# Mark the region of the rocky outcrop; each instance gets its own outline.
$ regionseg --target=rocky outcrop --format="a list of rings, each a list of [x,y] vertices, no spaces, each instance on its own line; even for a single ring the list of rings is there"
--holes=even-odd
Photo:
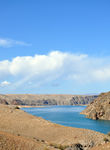
[[[99,145],[94,147],[91,149],[89,150],[110,150],[110,142],[106,143],[100,144]]]
[[[28,105],[32,106],[45,105],[86,105],[90,103],[96,98],[97,98],[97,95],[90,95],[92,96],[84,95],[42,95],[26,94],[10,94],[6,95],[0,95],[0,100],[5,99],[7,102],[8,103],[12,105]]]
[[[78,143],[79,144],[75,144],[70,146],[65,149],[66,150],[84,150],[83,146],[82,145]]]
[[[92,102],[88,105],[88,107],[81,113],[84,114],[88,117],[86,118],[90,118],[95,120],[99,119],[106,120],[110,120],[110,92],[106,93],[103,93],[98,96],[98,98],[97,98]]]
[[[3,104],[8,105],[8,102],[4,99],[0,99],[0,104]]]
[[[23,101],[22,101],[18,99],[13,99],[15,100],[12,100],[10,104],[13,105],[24,105]]]

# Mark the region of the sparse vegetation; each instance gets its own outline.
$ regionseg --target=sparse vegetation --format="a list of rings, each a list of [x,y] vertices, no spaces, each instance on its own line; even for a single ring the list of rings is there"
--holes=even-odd
[[[42,140],[40,141],[44,143],[45,141],[46,140]]]
[[[15,109],[21,109],[17,106],[15,106]]]
[[[72,149],[77,150],[84,150],[83,147],[84,146],[79,143],[75,143],[77,144],[72,144],[72,145],[65,148],[68,148],[63,150],[74,150]]]
[[[77,149],[78,148],[81,150],[83,150],[83,146],[79,143],[77,143],[74,145]]]
[[[19,136],[20,136],[20,134],[16,134]]]
[[[1,130],[0,135],[0,144],[1,142],[4,149],[5,150],[10,150],[21,149],[26,148],[23,150],[30,150],[28,149],[37,150],[35,149],[40,150],[54,150],[55,148],[61,150],[69,150],[67,149],[71,148],[71,144],[73,144],[73,141],[81,140],[81,138],[84,142],[87,137],[90,142],[92,138],[95,145],[98,144],[99,144],[104,142],[103,138],[108,136],[100,133],[95,134],[97,133],[94,131],[84,130],[82,129],[70,128],[59,125],[58,126],[39,117],[36,117],[23,112],[23,111],[15,109],[16,106],[0,105],[0,113],[1,117],[0,128]],[[55,141],[59,141],[60,142],[65,141],[65,145],[61,144],[59,144]],[[7,132],[5,133],[3,133],[3,137],[5,138],[1,138],[2,133],[1,132]],[[66,145],[66,143],[69,143],[70,146]],[[92,136],[87,136],[88,134],[88,133]],[[52,137],[54,136],[52,135],[58,135],[56,136]],[[96,140],[97,138],[98,136],[98,140]],[[12,113],[9,112],[13,111],[12,112]],[[44,142],[42,141],[43,139],[44,141]],[[6,145],[4,144],[5,142],[6,144]],[[7,131],[9,132],[8,134]],[[109,135],[108,138],[109,140]],[[52,143],[57,143],[55,144]]]
[[[109,140],[108,138],[104,138],[104,142],[106,143],[110,141]]]
[[[60,150],[64,150],[69,146],[65,145],[59,145],[58,149],[59,148]]]
[[[52,143],[50,143],[50,147],[51,146],[55,148],[57,148],[61,150],[65,150],[68,146],[69,147],[68,145],[64,145]]]
[[[107,135],[110,136],[110,132],[108,132]]]
[[[50,150],[47,148],[47,147],[43,149],[45,150]]]

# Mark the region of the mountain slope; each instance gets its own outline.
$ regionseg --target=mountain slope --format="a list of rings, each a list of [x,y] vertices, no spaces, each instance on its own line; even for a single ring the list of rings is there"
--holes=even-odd
[[[83,150],[85,150],[89,149],[93,146],[96,146],[104,142],[104,138],[109,138],[108,136],[101,133],[90,130],[77,128],[67,127],[56,124],[54,124],[39,117],[33,116],[19,109],[16,109],[16,106],[6,105],[0,105],[0,142],[4,148],[1,150],[46,150],[43,148],[47,147],[50,150],[54,150],[54,147],[49,147],[56,144],[66,145],[70,146],[74,144],[79,143],[85,147],[87,148]]]
[[[87,108],[81,113],[84,114],[88,117],[87,118],[95,119],[95,120],[99,119],[106,120],[110,120],[110,92],[106,92],[108,93],[103,93],[98,96],[98,98],[96,98],[93,102],[89,104]]]

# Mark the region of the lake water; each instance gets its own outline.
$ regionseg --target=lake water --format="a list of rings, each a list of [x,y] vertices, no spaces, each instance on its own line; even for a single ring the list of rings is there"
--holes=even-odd
[[[106,134],[106,133],[110,132],[110,121],[97,120],[93,120],[86,118],[85,119],[85,115],[81,115],[80,112],[84,110],[87,107],[85,106],[46,106],[48,107],[32,108],[22,108],[23,111],[24,109],[24,111],[29,113],[33,115],[41,117],[54,123],[60,124],[66,126],[81,128],[90,129],[101,132]]]

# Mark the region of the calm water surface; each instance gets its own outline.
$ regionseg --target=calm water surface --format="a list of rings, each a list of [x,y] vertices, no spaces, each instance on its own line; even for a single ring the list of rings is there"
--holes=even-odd
[[[106,133],[110,132],[110,121],[94,120],[90,120],[92,119],[85,118],[85,115],[81,115],[80,112],[84,110],[86,106],[47,106],[49,107],[33,108],[23,108],[21,109],[33,115],[41,117],[54,123],[61,124],[61,125],[74,127],[81,128],[90,129],[104,133]]]

